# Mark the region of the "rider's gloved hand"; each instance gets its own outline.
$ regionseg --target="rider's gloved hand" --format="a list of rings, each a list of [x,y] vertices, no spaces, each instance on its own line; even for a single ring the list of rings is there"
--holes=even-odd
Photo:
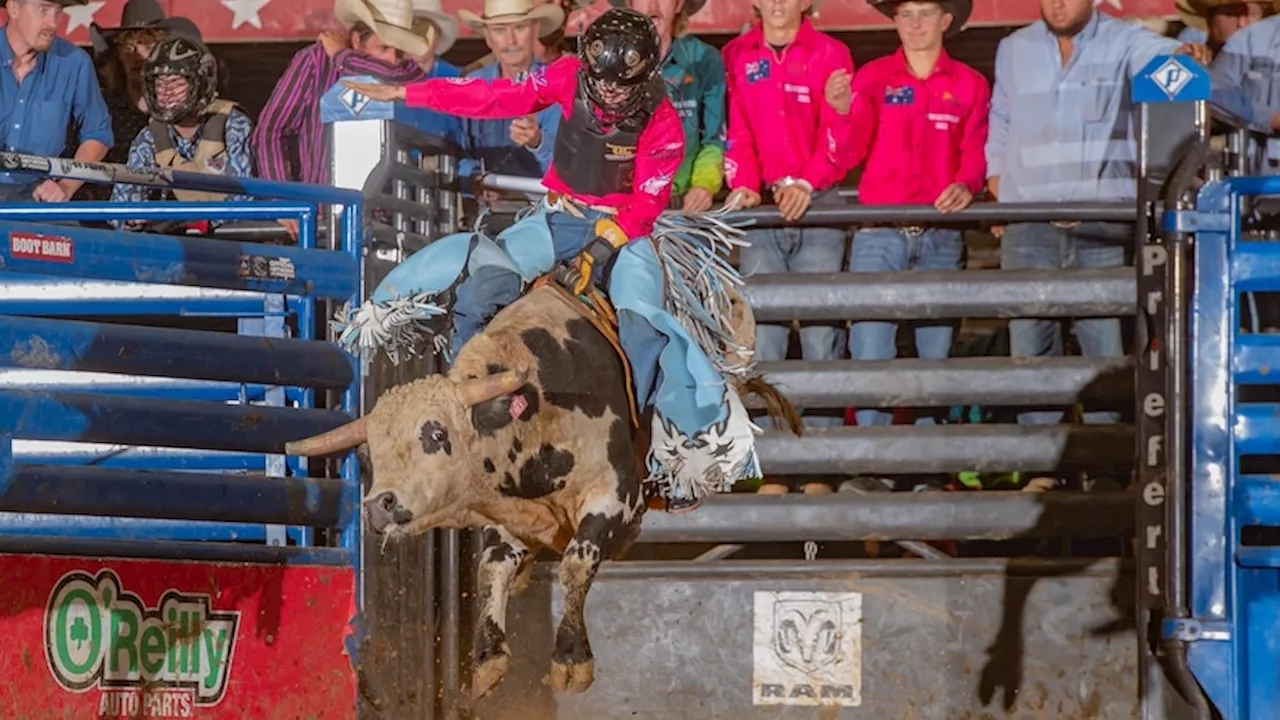
[[[562,271],[560,281],[576,295],[583,294],[592,284],[601,289],[605,287],[608,274],[617,252],[629,242],[628,236],[614,220],[607,219],[597,221],[595,228],[595,238],[579,255],[572,265],[568,266]]]

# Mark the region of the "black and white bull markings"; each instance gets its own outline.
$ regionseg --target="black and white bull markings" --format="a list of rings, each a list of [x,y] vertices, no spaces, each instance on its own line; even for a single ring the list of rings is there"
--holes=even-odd
[[[545,546],[560,551],[559,578],[566,598],[546,683],[558,692],[582,692],[592,686],[594,667],[584,616],[585,601],[601,561],[619,558],[638,534],[645,508],[623,366],[612,345],[559,294],[547,288],[534,290],[499,313],[483,331],[464,346],[447,376],[429,376],[387,391],[367,416],[323,435],[288,444],[289,454],[316,456],[349,449],[367,441],[374,481],[364,501],[370,528],[389,537],[418,534],[434,528],[484,527],[484,548],[478,565],[478,618],[472,693],[481,698],[503,678],[511,662],[505,631],[508,596],[527,586],[536,553]]]

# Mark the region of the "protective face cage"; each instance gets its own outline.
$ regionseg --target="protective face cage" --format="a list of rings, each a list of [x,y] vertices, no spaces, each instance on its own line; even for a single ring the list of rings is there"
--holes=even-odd
[[[212,53],[201,44],[191,39],[179,36],[169,36],[155,46],[143,69],[143,94],[151,117],[157,121],[168,124],[202,113],[212,103],[216,96],[217,65]],[[159,96],[159,80],[167,76],[176,76],[188,82],[188,91],[183,101],[175,105],[162,106]]]

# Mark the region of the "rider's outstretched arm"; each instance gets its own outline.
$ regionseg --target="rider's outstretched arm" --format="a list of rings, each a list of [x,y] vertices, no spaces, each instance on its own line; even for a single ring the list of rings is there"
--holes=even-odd
[[[410,107],[425,108],[446,114],[479,119],[513,119],[538,112],[560,102],[565,113],[570,110],[564,104],[571,103],[580,63],[576,56],[565,56],[551,65],[524,74],[517,78],[502,78],[491,80],[472,78],[437,78],[405,85],[405,102]]]

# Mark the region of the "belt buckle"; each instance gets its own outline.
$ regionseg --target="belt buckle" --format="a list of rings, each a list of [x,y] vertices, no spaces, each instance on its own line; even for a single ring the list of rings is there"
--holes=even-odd
[[[911,237],[918,237],[924,234],[926,227],[915,225],[904,225],[899,228],[904,235]]]

